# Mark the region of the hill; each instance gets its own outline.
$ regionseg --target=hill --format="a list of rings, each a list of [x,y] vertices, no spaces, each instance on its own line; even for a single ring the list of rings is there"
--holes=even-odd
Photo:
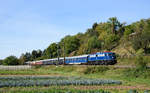
[[[30,52],[23,53],[20,57],[19,60],[20,64],[22,64],[27,61],[34,60],[44,59],[49,58],[54,58],[58,56],[59,53],[59,56],[70,56],[86,54],[98,52],[103,51],[111,51],[115,52],[118,56],[131,56],[135,55],[140,52],[144,53],[145,54],[149,54],[150,52],[150,19],[141,19],[141,20],[128,25],[129,24],[119,22],[119,20],[115,17],[111,17],[113,18],[109,18],[107,22],[94,23],[90,29],[89,27],[85,33],[79,33],[75,35],[71,36],[72,35],[68,35],[61,39],[60,42],[51,44],[45,49],[43,51],[39,50],[33,50],[30,54]]]

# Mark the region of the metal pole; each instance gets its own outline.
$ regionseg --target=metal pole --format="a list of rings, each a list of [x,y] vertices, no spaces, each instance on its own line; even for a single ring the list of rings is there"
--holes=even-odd
[[[65,66],[65,42],[63,42],[64,50],[64,63],[63,63]]]
[[[59,64],[59,46],[57,42],[57,50],[58,62]],[[56,65],[58,65],[57,62]]]

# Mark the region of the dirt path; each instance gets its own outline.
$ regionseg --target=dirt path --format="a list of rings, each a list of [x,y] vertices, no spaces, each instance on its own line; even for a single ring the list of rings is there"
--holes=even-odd
[[[92,89],[92,90],[97,89],[133,89],[146,90],[150,90],[150,87],[143,86],[137,85],[139,86],[125,86],[121,85],[119,86],[66,86],[68,87],[64,86],[64,87],[62,85],[62,88],[67,88],[79,89],[83,90]]]
[[[14,91],[14,89],[17,90],[23,90],[21,89],[26,90],[37,90],[35,89],[40,90],[55,89],[70,89],[85,90],[97,90],[101,89],[106,90],[132,90],[130,89],[135,90],[133,89],[138,90],[150,90],[150,87],[142,86],[138,85],[140,86],[125,86],[122,85],[118,86],[54,86],[40,87],[31,87],[17,88],[15,89],[14,87],[10,88],[5,88],[0,91],[2,91],[6,90],[6,89],[10,91]]]

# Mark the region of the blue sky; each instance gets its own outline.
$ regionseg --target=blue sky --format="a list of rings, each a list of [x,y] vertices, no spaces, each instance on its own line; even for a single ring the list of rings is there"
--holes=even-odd
[[[150,18],[150,0],[0,0],[0,59],[4,59],[6,57],[10,55],[14,55],[18,57],[22,54],[20,53],[30,52],[34,49],[40,49],[42,50],[48,47],[52,42],[56,42],[60,41],[60,39],[67,35],[73,35],[79,32],[85,32],[87,28],[90,28],[94,22],[102,22],[107,21],[108,18],[116,16],[121,22],[127,22],[128,24],[139,20],[143,18],[146,19],[146,18]]]

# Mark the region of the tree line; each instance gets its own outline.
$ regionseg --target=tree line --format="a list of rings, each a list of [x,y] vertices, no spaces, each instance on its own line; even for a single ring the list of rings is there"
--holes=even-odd
[[[58,55],[58,53],[60,57],[66,56],[70,56],[86,54],[93,53],[101,51],[111,51],[119,46],[124,46],[124,44],[129,43],[131,44],[129,46],[131,47],[137,52],[142,50],[144,52],[142,53],[149,54],[150,52],[150,19],[141,19],[141,20],[128,25],[124,22],[120,22],[116,17],[111,17],[113,18],[109,18],[107,22],[101,22],[99,23],[95,22],[92,26],[92,27],[87,29],[85,33],[79,33],[75,35],[71,36],[72,35],[68,35],[61,39],[60,42],[50,44],[47,48],[42,51],[43,50],[33,50],[32,52],[28,52],[24,53],[18,58],[14,56],[10,56],[4,59],[5,60],[0,60],[0,63],[6,65],[11,65],[24,64],[24,62],[36,60],[48,59],[52,58],[56,58]]]

